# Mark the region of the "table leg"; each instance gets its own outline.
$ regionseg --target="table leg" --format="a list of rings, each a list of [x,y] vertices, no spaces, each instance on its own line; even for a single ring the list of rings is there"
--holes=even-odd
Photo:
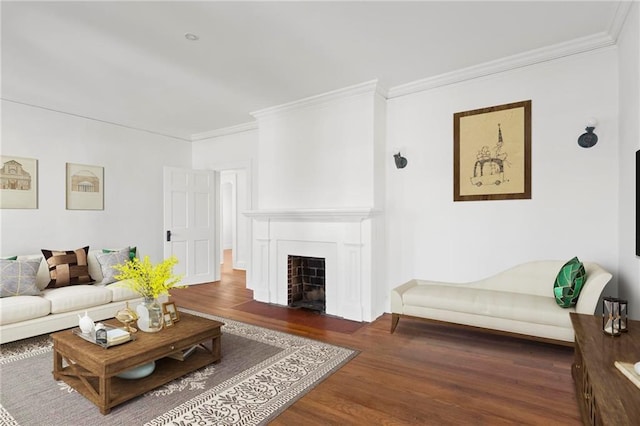
[[[100,408],[100,412],[104,415],[108,414],[111,410],[110,403],[111,377],[106,378],[102,376],[99,379],[99,388]]]
[[[62,370],[62,357],[61,355],[54,346],[53,368],[53,374],[54,380],[59,380],[61,376],[60,373]]]

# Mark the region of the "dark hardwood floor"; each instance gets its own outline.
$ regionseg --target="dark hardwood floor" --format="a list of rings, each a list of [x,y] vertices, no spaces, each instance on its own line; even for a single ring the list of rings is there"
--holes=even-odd
[[[326,317],[302,310],[264,306],[252,301],[252,292],[246,289],[244,272],[230,269],[228,259],[223,268],[221,281],[172,290],[172,299],[179,306],[360,350],[359,355],[299,400],[273,421],[271,425],[398,425],[402,424],[447,425],[503,425],[520,424],[543,425],[581,425],[570,369],[574,351],[570,348],[406,319],[401,319],[395,334],[389,332],[391,318],[387,313],[372,323],[361,324],[333,318],[328,326]]]

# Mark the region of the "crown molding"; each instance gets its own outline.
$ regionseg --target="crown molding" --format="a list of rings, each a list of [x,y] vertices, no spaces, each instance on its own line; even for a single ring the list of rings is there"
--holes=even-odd
[[[609,33],[615,42],[617,40],[622,30],[625,21],[630,12],[633,1],[620,1],[617,8],[616,12],[612,21],[609,29]]]
[[[259,110],[251,113],[251,115],[258,119],[277,114],[293,110],[322,104],[339,99],[365,94],[375,94],[387,98],[386,90],[380,86],[377,79],[344,88],[305,98],[296,101]]]
[[[191,135],[191,141],[193,142],[211,138],[214,138],[234,134],[257,129],[258,126],[256,121],[252,121],[241,124],[205,132],[194,134]]]
[[[428,78],[391,88],[388,93],[388,98],[390,99],[451,84],[499,73],[573,55],[614,45],[615,41],[608,33],[600,33],[567,42],[514,55],[508,57]]]

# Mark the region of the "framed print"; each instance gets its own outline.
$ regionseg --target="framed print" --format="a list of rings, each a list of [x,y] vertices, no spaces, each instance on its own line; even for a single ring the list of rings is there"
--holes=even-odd
[[[179,321],[179,314],[174,302],[166,302],[168,303],[163,303],[163,311],[165,314],[169,314],[172,320],[172,322],[176,322]]]
[[[517,199],[531,199],[531,100],[456,113],[454,115],[454,201],[496,200]]]
[[[37,191],[38,181],[37,160],[35,159],[7,156],[0,156],[0,208],[11,209],[37,209]]]
[[[164,326],[166,327],[170,327],[174,325],[172,318],[170,313],[164,313],[163,318],[164,316]]]
[[[104,210],[104,168],[100,166],[82,165],[83,164],[66,163],[66,208],[69,210]]]

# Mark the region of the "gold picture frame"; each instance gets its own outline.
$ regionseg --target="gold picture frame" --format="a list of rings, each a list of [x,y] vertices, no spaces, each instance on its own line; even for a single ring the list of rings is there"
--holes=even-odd
[[[515,199],[531,199],[531,100],[523,101],[457,113],[454,114],[454,201],[500,200]]]
[[[179,321],[179,313],[176,307],[174,302],[165,302],[167,303],[163,303],[163,313],[168,314],[170,314],[171,319],[174,323]]]
[[[66,163],[66,210],[104,210],[104,167],[98,166],[70,163]]]
[[[164,326],[167,327],[171,327],[175,324],[174,323],[172,319],[171,314],[167,312],[163,314],[164,322]]]
[[[2,155],[0,158],[0,208],[5,209],[38,209],[38,160],[35,159]]]

